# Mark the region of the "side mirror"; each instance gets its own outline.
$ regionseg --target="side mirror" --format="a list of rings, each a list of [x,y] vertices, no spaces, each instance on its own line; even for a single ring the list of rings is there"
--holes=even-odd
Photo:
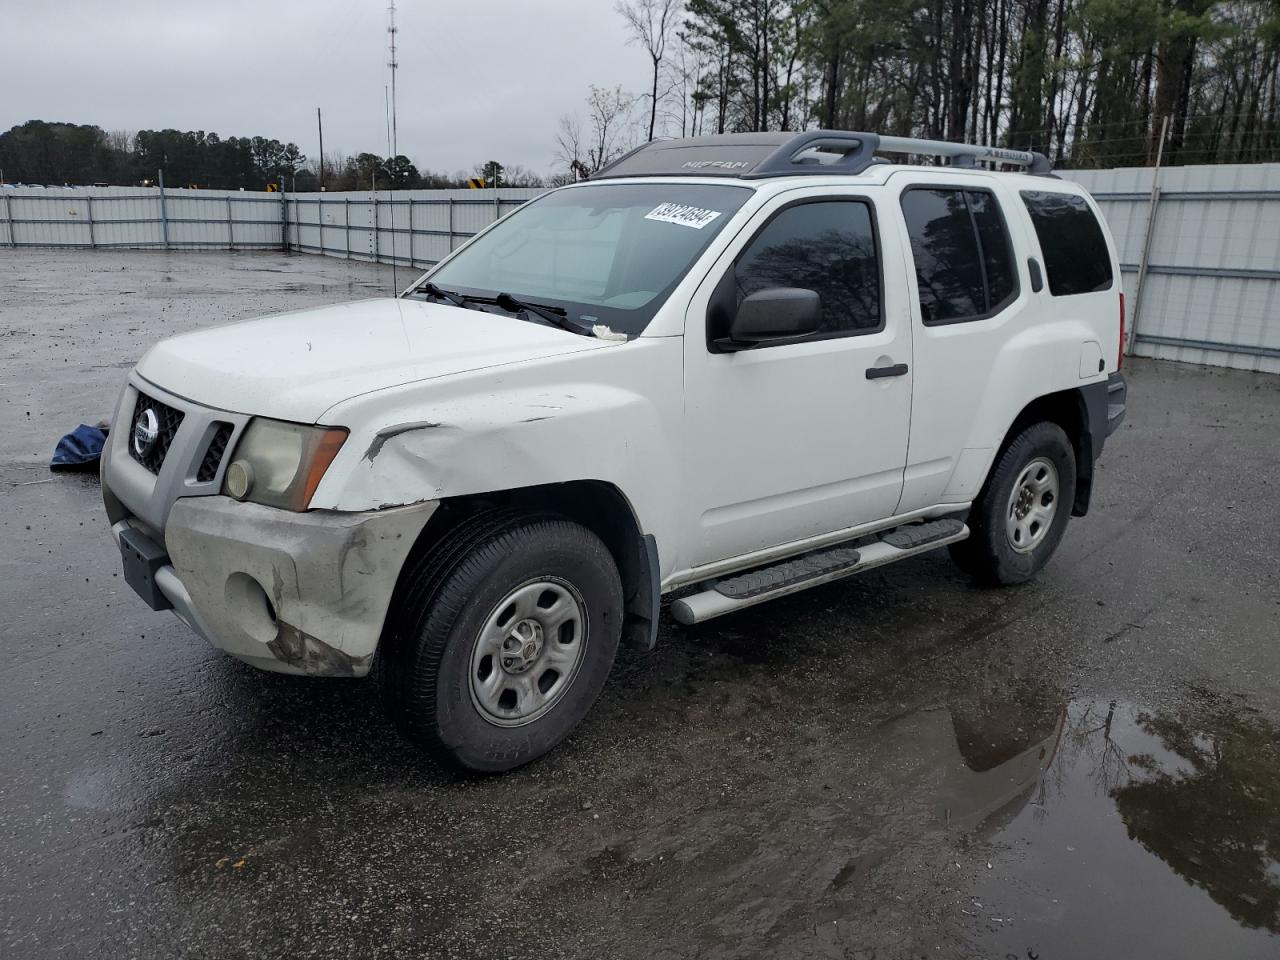
[[[723,350],[737,350],[765,343],[800,338],[817,332],[821,315],[821,299],[815,291],[803,288],[777,287],[758,291],[745,298],[740,305],[730,325],[729,337],[718,344]]]

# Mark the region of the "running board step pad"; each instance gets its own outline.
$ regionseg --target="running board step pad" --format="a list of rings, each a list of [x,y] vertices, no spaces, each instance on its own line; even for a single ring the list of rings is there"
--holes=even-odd
[[[855,566],[861,560],[858,550],[845,546],[839,546],[802,555],[794,559],[719,581],[713,589],[724,596],[739,600],[825,575],[843,568]]]
[[[845,544],[819,550],[767,567],[756,569],[718,582],[708,589],[674,600],[670,607],[672,615],[680,623],[690,625],[740,610],[768,600],[792,594],[965,539],[969,534],[968,526],[957,520],[939,520],[891,530],[878,540],[854,548]]]
[[[943,519],[905,525],[894,529],[881,536],[882,541],[900,549],[910,549],[952,536],[964,529],[964,523],[957,519]]]

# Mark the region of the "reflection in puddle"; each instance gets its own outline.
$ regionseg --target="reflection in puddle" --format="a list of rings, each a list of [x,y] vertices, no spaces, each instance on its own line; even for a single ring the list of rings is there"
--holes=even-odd
[[[1077,701],[1061,710],[1057,730],[1037,729],[1044,738],[1019,750],[1026,738],[1015,738],[1004,761],[981,772],[964,748],[964,720],[954,723],[966,769],[954,777],[962,823],[1009,855],[992,854],[996,865],[977,880],[967,915],[978,918],[997,955],[1082,956],[1276,956],[1280,924],[1280,757],[1276,730],[1258,718],[1204,706],[1193,716],[1178,716],[1119,703]],[[1003,741],[976,730],[972,735],[994,748]]]
[[[1159,711],[1066,697],[1017,663],[992,658],[934,678],[923,672],[861,719],[839,699],[844,677],[816,681],[824,694],[786,726],[759,722],[731,736],[725,732],[762,699],[759,667],[712,668],[688,681],[692,693],[658,701],[680,706],[690,737],[633,742],[587,786],[580,760],[480,782],[451,780],[413,762],[410,750],[360,751],[362,698],[280,683],[282,694],[242,693],[255,721],[241,726],[242,742],[223,738],[159,788],[149,783],[146,803],[129,815],[131,855],[150,870],[163,913],[182,937],[205,937],[208,917],[238,916],[236,930],[261,953],[289,953],[280,916],[304,917],[318,942],[358,942],[386,935],[386,891],[396,894],[391,951],[435,956],[441,943],[474,943],[478,955],[511,956],[510,902],[545,919],[517,955],[574,954],[573,944],[592,943],[592,956],[846,958],[851,957],[1238,958],[1278,956],[1280,768],[1274,729],[1234,705],[1179,701]],[[65,797],[78,816],[128,807],[133,780],[86,771]],[[522,806],[535,794],[549,825],[531,840]],[[345,719],[315,733],[297,728],[300,711]],[[690,778],[690,765],[708,760],[709,777]],[[779,704],[796,676],[783,673]]]

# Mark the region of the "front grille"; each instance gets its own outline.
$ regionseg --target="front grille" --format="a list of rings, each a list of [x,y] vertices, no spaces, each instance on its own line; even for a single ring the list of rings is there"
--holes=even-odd
[[[158,474],[175,435],[184,417],[183,413],[156,400],[139,391],[137,399],[129,426],[128,447],[130,455],[152,473]],[[150,448],[140,453],[135,438],[134,432],[141,416],[149,409],[157,415],[158,433]]]
[[[217,427],[204,456],[197,474],[198,482],[208,482],[214,480],[233,430],[233,425],[227,422],[215,421]]]

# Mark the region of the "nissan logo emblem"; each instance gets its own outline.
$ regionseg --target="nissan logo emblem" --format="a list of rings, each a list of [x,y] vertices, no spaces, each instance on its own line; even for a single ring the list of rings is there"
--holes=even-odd
[[[151,452],[159,436],[159,423],[157,414],[152,408],[146,408],[138,414],[133,425],[132,440],[134,451],[139,457],[145,457]]]

